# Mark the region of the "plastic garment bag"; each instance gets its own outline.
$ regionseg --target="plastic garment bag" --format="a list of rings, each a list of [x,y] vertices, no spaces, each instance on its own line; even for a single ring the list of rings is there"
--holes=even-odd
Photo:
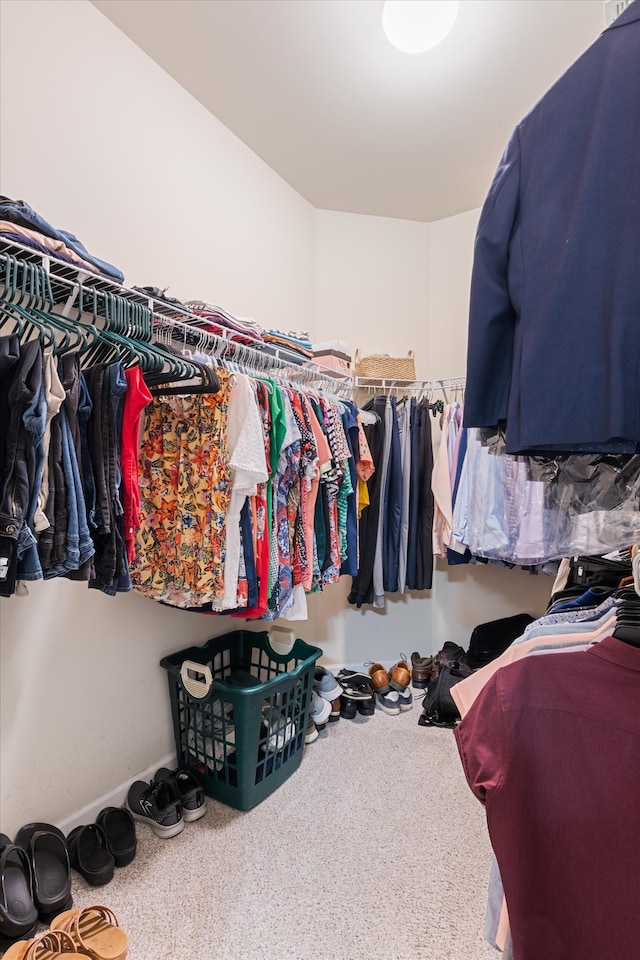
[[[480,431],[469,430],[467,451],[454,518],[454,534],[477,556],[525,565],[537,564],[571,555],[598,555],[627,546],[640,538],[640,454],[577,454],[549,457],[517,457],[504,453],[504,441],[493,435],[488,445],[483,445]]]

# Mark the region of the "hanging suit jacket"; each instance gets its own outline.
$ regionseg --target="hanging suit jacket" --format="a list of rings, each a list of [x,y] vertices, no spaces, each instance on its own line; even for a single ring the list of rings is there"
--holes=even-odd
[[[635,451],[640,434],[640,2],[635,0],[539,101],[513,132],[484,204],[476,236],[472,275],[464,426],[492,427],[505,420],[508,453],[540,450]]]

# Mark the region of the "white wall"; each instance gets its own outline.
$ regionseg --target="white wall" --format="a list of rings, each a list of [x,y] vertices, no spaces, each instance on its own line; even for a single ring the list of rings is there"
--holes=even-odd
[[[465,375],[465,366],[469,287],[475,231],[480,211],[476,210],[430,224],[318,211],[316,324],[324,339],[338,337],[369,352],[385,352],[399,357],[414,348],[418,378],[441,378]],[[347,603],[350,581],[309,600],[315,640],[323,649],[327,663],[361,665],[368,660],[391,661],[416,649],[425,654],[437,651],[447,639],[467,646],[472,628],[479,623],[524,611],[538,615],[544,610],[552,582],[545,576],[533,577],[521,571],[482,566],[451,567],[437,561],[432,591],[387,597],[385,610],[351,608]],[[439,429],[434,420],[434,443],[438,443]]]
[[[85,0],[2,0],[0,190],[28,201],[51,222],[75,232],[92,252],[121,266],[129,283],[168,285],[173,296],[206,298],[267,325],[315,328],[322,339],[337,337],[368,350],[398,354],[415,349],[419,377],[463,374],[470,256],[477,211],[432,225],[314,210]],[[109,599],[76,583],[34,583],[29,598],[0,600],[0,829],[11,834],[30,819],[61,821],[169,754],[173,746],[165,673],[157,665],[162,655],[239,625],[166,608],[133,594]],[[465,643],[475,623],[524,609],[538,613],[549,590],[546,580],[495,568],[438,569],[432,594],[389,600],[385,611],[357,611],[346,606],[347,582],[310,599],[311,622],[299,632],[324,647],[328,663],[360,663],[372,657],[390,661],[403,652],[436,650],[446,638]],[[28,65],[23,39],[28,38]]]
[[[338,338],[346,341],[352,349],[359,345],[363,353],[388,353],[402,357],[411,349],[415,351],[417,377],[425,376],[429,354],[428,331],[429,289],[429,224],[416,222],[319,210],[317,214],[317,248],[316,311],[317,328],[322,339]]]
[[[315,210],[85,0],[5,1],[2,5],[0,192],[27,201],[52,223],[76,233],[92,252],[122,267],[128,283],[167,285],[174,296],[210,299],[239,314],[287,327],[312,327],[314,314]],[[0,827],[11,835],[28,820],[59,821],[167,755],[173,748],[165,675],[157,663],[164,654],[237,627],[238,623],[170,610],[134,594],[111,599],[78,584],[56,581],[32,585],[30,598],[0,600],[1,674]]]

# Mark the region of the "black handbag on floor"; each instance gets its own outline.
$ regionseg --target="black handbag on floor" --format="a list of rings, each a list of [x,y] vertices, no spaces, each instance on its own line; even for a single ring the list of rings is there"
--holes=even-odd
[[[457,683],[469,676],[471,672],[465,664],[455,664],[451,666],[441,666],[438,677],[430,683],[423,701],[423,712],[418,721],[419,725],[426,726],[436,726],[448,728],[454,728],[460,717],[458,709],[451,695],[451,688]]]

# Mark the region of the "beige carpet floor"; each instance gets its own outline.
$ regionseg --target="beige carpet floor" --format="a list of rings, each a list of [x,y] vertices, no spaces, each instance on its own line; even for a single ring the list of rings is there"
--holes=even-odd
[[[483,810],[466,785],[451,731],[419,727],[419,703],[411,711],[394,718],[383,714],[328,725],[315,743],[306,747],[300,768],[270,798],[244,814],[209,799],[207,815],[171,840],[159,840],[145,826],[138,825],[138,854],[132,865],[117,872],[111,884],[93,890],[74,872],[74,894],[77,907],[101,902],[113,908],[130,939],[129,960],[348,960],[488,960],[499,955],[481,939],[491,855]]]

